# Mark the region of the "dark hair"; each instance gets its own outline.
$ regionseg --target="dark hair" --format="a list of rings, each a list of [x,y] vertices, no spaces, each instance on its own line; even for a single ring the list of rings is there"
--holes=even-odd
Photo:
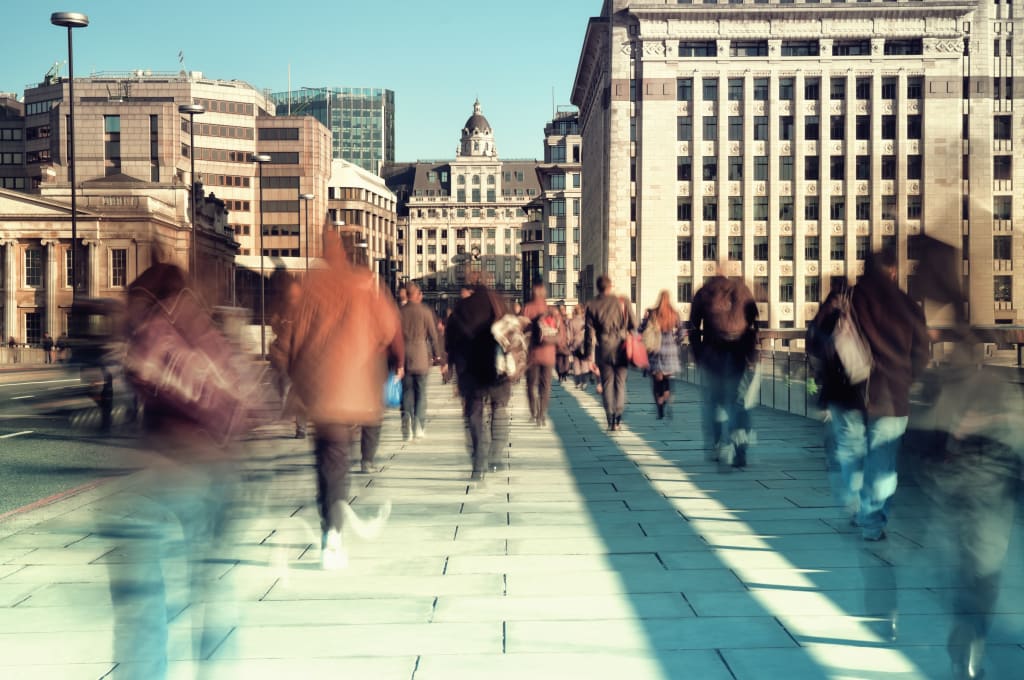
[[[603,274],[598,277],[597,282],[597,286],[598,292],[603,293],[611,288],[612,282],[609,276]]]
[[[876,274],[886,270],[893,270],[897,268],[898,262],[898,257],[895,248],[886,247],[871,254],[865,263],[865,274]]]

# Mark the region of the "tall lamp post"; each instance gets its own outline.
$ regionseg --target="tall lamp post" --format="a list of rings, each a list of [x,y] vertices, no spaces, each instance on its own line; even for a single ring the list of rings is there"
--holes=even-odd
[[[79,282],[77,262],[77,217],[74,115],[75,100],[74,94],[73,47],[73,28],[86,28],[89,24],[88,16],[82,13],[70,12],[56,12],[51,14],[50,20],[53,25],[67,28],[68,56],[69,75],[68,79],[69,101],[68,136],[68,168],[71,193],[71,274],[72,300],[76,300]]]
[[[263,237],[264,224],[262,168],[264,164],[271,161],[271,157],[266,154],[253,154],[251,161],[258,164],[259,196],[260,212],[258,242],[260,270],[260,331],[261,361],[266,355],[265,314],[265,291]]]
[[[194,120],[196,115],[205,114],[205,108],[201,105],[192,103],[178,106],[179,114],[189,115],[189,126],[190,146],[189,150],[190,162],[190,196],[192,239],[190,251],[190,271],[193,277],[198,276],[198,235],[196,219],[196,210],[197,202],[196,198],[197,184],[195,176]]]
[[[314,198],[314,194],[310,193],[303,193],[298,195],[305,205],[305,256],[306,274],[308,277],[310,265],[310,254],[309,250],[310,246],[309,233],[309,211],[310,201]]]

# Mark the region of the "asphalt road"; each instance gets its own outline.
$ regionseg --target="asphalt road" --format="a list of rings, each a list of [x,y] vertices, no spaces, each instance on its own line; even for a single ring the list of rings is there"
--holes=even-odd
[[[99,479],[126,473],[132,469],[132,455],[135,445],[135,431],[130,425],[117,427],[108,436],[99,433],[99,412],[89,394],[89,385],[83,381],[77,369],[59,368],[21,368],[13,370],[5,366],[0,375],[0,515]]]

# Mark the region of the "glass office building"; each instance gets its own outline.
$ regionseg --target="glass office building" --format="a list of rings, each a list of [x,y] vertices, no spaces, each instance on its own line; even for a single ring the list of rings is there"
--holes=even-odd
[[[334,158],[343,159],[374,173],[379,173],[381,165],[395,160],[395,100],[393,91],[379,88],[326,87],[322,88],[306,88],[271,94],[270,98],[276,106],[276,115],[312,115],[332,131],[332,154]]]

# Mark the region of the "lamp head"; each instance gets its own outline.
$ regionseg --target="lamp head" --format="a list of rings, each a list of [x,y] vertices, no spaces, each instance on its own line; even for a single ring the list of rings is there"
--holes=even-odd
[[[179,113],[189,115],[197,115],[205,113],[205,109],[201,104],[184,104],[179,106],[178,109]]]
[[[314,194],[310,193],[304,193],[299,195],[300,199],[308,201],[313,199],[314,198]]]
[[[267,154],[253,154],[251,157],[251,162],[258,163],[267,163],[271,161],[271,156]]]
[[[88,16],[82,13],[72,12],[53,12],[50,18],[52,24],[58,26],[70,28],[74,28],[85,27],[89,25],[89,21]]]

